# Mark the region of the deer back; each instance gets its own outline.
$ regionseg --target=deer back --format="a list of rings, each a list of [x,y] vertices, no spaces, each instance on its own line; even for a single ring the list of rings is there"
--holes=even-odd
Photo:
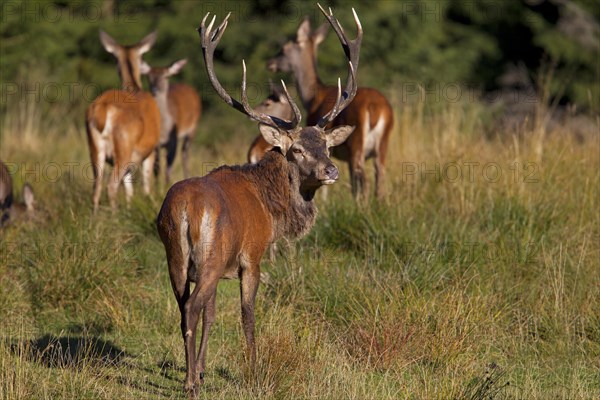
[[[88,124],[93,124],[100,132],[104,131],[108,122],[125,134],[122,138],[126,138],[129,147],[143,157],[153,151],[160,137],[160,112],[155,100],[149,93],[141,91],[133,93],[126,92],[122,90],[110,90],[103,93],[92,103],[88,109],[86,117]]]

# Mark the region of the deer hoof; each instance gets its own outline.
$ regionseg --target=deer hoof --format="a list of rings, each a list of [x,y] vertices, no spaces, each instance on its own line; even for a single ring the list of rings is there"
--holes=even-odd
[[[188,395],[190,399],[195,399],[197,396],[197,385],[195,384],[186,383],[184,386],[184,390]]]

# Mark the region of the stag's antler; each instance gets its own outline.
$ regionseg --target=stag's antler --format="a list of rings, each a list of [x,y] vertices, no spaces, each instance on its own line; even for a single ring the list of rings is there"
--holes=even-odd
[[[214,67],[213,60],[214,52],[227,26],[231,13],[228,14],[220,25],[212,33],[212,28],[214,24],[216,16],[214,15],[207,29],[205,26],[206,21],[210,14],[208,12],[203,19],[198,30],[201,40],[204,59],[207,72],[210,82],[217,93],[227,104],[251,118],[259,122],[280,128],[289,132],[296,130],[301,121],[301,114],[299,109],[294,101],[289,94],[285,85],[282,80],[283,87],[286,97],[294,112],[294,121],[288,121],[272,116],[267,115],[256,111],[249,105],[246,88],[246,66],[244,60],[242,63],[243,67],[242,94],[241,92],[242,104],[231,97],[219,82],[214,71]]]
[[[351,103],[355,96],[357,91],[356,72],[358,67],[360,47],[362,40],[363,32],[362,27],[354,8],[352,10],[357,29],[357,37],[352,41],[347,38],[341,25],[337,19],[334,19],[332,10],[329,7],[329,14],[324,10],[321,5],[317,3],[318,7],[330,23],[337,35],[341,43],[349,63],[349,69],[346,87],[342,94],[340,81],[338,78],[338,93],[336,101],[331,111],[320,119],[316,125],[323,129],[329,122],[333,121],[342,110]]]

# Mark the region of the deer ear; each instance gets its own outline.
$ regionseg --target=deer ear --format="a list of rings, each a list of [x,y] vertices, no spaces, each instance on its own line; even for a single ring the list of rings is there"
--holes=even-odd
[[[117,51],[120,46],[113,38],[104,31],[100,29],[100,35],[99,33],[100,40],[102,44],[106,51],[112,54],[116,54]]]
[[[183,59],[173,63],[169,68],[168,70],[169,76],[175,75],[176,74],[180,72],[183,67],[188,63],[187,59]]]
[[[354,126],[342,125],[344,126],[339,126],[325,132],[325,137],[326,143],[328,148],[331,147],[337,146],[343,143],[354,130],[355,128]]]
[[[141,55],[147,52],[151,49],[155,42],[157,37],[157,33],[158,32],[154,31],[142,39],[136,46],[138,54]]]
[[[299,42],[304,42],[309,40],[311,36],[311,27],[310,20],[306,17],[305,17],[299,26],[297,32],[297,36],[296,41]]]
[[[259,126],[259,130],[263,137],[271,146],[280,148],[284,154],[285,154],[291,145],[292,141],[285,131],[283,131],[275,127],[266,124],[260,123]]]
[[[34,210],[34,202],[35,200],[33,190],[31,186],[27,183],[23,186],[23,200],[26,206],[28,212],[30,212]]]
[[[151,67],[146,62],[142,60],[141,64],[140,65],[140,73],[142,74],[146,74],[150,73],[151,69]]]
[[[327,22],[325,23],[324,23],[320,26],[312,33],[312,37],[315,48],[317,46],[325,40],[329,31],[330,24]]]

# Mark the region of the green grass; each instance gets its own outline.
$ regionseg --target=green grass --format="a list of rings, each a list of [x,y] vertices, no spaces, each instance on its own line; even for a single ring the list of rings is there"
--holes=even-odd
[[[290,245],[281,242],[275,262],[262,262],[269,279],[260,288],[257,303],[258,361],[252,374],[245,369],[237,281],[224,281],[219,284],[216,321],[210,337],[207,375],[201,398],[438,399],[591,399],[600,397],[600,218],[597,211],[600,172],[599,137],[593,131],[581,140],[558,128],[542,137],[530,131],[518,137],[506,132],[485,140],[477,107],[463,109],[454,105],[428,116],[406,104],[390,147],[386,201],[358,205],[350,198],[347,171],[325,201],[319,198],[320,214],[315,227],[305,239]],[[0,318],[2,322],[0,348],[0,399],[183,398],[185,367],[177,306],[169,284],[164,250],[153,225],[165,191],[161,189],[149,198],[142,195],[138,184],[132,206],[111,214],[104,196],[99,214],[91,216],[91,181],[85,177],[87,145],[80,121],[47,124],[42,116],[7,115],[4,119],[1,159],[21,165],[14,178],[17,189],[29,180],[35,189],[38,211],[34,219],[17,223],[0,233]],[[217,164],[241,162],[256,127],[233,115],[226,126],[239,125],[239,133],[220,137],[220,119],[207,113],[192,151],[194,170],[199,173]],[[429,167],[479,162],[472,177],[455,180],[409,173],[413,165]],[[494,162],[503,174],[497,179],[481,172],[485,164]],[[57,163],[63,172],[58,180],[50,177],[49,163]],[[76,165],[67,175],[65,162]],[[527,162],[534,162],[535,170],[524,169]],[[24,130],[14,121],[29,121]],[[178,161],[174,177],[182,177]]]

